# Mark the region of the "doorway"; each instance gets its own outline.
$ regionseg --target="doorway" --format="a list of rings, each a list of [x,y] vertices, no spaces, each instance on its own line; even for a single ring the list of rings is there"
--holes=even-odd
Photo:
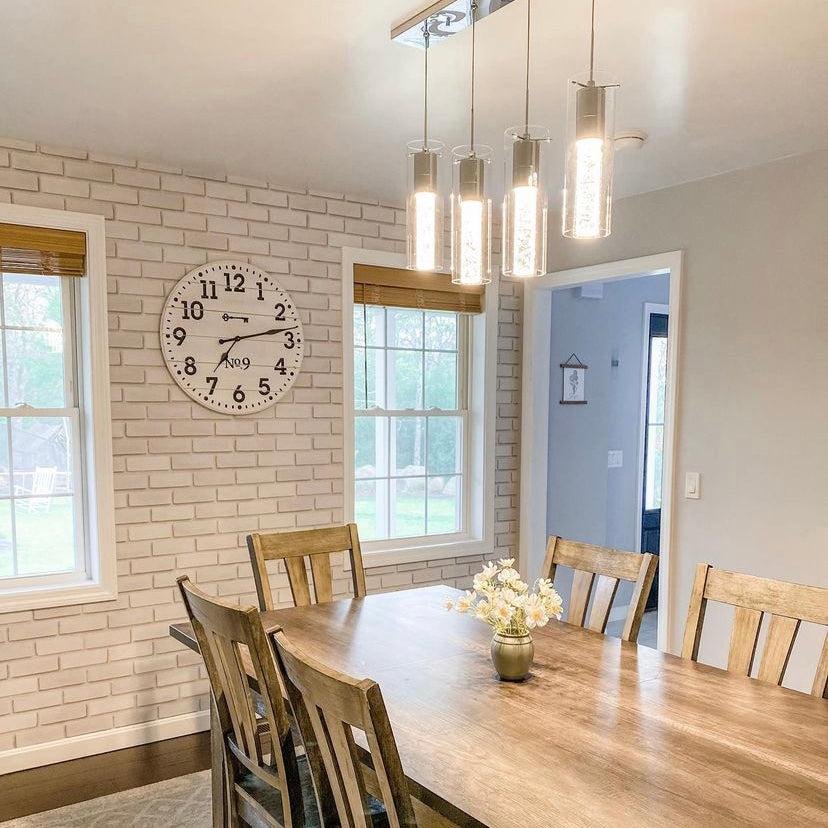
[[[547,518],[552,491],[563,491],[553,476],[565,453],[580,445],[583,464],[577,468],[579,475],[597,474],[600,462],[607,493],[615,486],[621,486],[622,470],[627,501],[624,507],[624,544],[611,542],[623,529],[609,510],[602,516],[587,500],[588,485],[570,495],[566,509],[553,517],[562,523],[561,514],[574,519],[556,534],[575,536],[571,539],[642,551],[642,539],[653,545],[657,539],[660,555],[659,586],[652,603],[659,610],[656,637],[659,648],[667,649],[675,619],[671,618],[670,559],[675,443],[674,421],[677,383],[678,329],[681,288],[681,252],[675,252],[553,273],[526,283],[524,297],[521,480],[520,564],[528,578],[534,578],[539,572],[550,527]],[[626,444],[612,431],[613,407],[611,397],[601,396],[598,372],[591,373],[597,396],[590,397],[590,368],[585,371],[586,406],[558,406],[560,384],[558,363],[567,363],[568,352],[560,359],[552,350],[552,311],[555,292],[565,288],[571,296],[585,286],[584,299],[596,295],[599,282],[614,291],[616,283],[650,276],[669,276],[668,317],[666,336],[646,335],[647,366],[642,365],[642,306],[639,302],[634,324],[637,341],[635,353],[613,348],[596,351],[596,363],[577,351],[579,362],[599,369],[609,376],[610,390],[619,363],[629,369],[624,384],[634,397],[634,420],[625,432],[633,435]],[[653,405],[649,411],[639,412],[639,403],[648,401],[642,390],[642,376],[648,376],[652,349],[654,369],[661,365],[663,385],[660,405]],[[603,443],[593,446],[586,427],[590,416],[595,420],[602,405],[607,410],[603,419],[611,425]],[[654,492],[658,492],[658,526],[650,528],[655,516],[649,513],[648,532],[644,532],[644,506],[653,507]],[[565,409],[572,440],[554,434],[555,423],[565,422],[559,414]],[[643,467],[650,462],[650,501],[645,490]],[[650,428],[649,450],[642,444],[641,422]],[[620,592],[614,605],[623,616],[624,607],[618,605],[623,596]],[[655,486],[656,466],[661,468],[660,486]],[[572,476],[570,489],[577,489],[579,482]],[[633,381],[629,383],[629,371],[635,367]],[[590,338],[583,345],[589,352]],[[605,504],[615,503],[608,495]],[[610,624],[619,617],[611,614]]]

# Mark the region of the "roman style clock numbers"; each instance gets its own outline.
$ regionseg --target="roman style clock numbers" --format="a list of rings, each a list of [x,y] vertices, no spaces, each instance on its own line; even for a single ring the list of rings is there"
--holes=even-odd
[[[225,413],[248,414],[269,408],[291,387],[299,372],[303,356],[304,342],[302,327],[295,304],[274,278],[256,267],[240,262],[214,262],[192,270],[177,283],[167,298],[161,317],[160,338],[164,359],[173,378],[187,395],[205,407]]]

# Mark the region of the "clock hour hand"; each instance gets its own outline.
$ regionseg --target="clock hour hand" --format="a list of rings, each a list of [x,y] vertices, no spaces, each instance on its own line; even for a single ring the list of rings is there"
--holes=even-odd
[[[218,340],[218,344],[225,344],[228,342],[233,342],[234,344],[239,341],[246,339],[272,335],[283,332],[294,330],[299,326],[290,326],[292,327],[280,328],[276,328],[248,335],[224,338]]]
[[[222,355],[218,363],[213,370],[218,370],[228,359],[230,352],[240,339],[238,336],[231,338],[219,340],[219,344],[225,344],[227,341],[232,343]]]

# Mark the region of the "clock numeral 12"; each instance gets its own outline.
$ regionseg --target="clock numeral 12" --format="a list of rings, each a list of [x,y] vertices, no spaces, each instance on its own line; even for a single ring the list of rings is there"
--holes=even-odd
[[[243,275],[239,273],[233,273],[225,272],[225,292],[244,292],[245,288],[244,287],[245,279]],[[231,285],[231,275],[232,277],[232,281],[236,284]]]

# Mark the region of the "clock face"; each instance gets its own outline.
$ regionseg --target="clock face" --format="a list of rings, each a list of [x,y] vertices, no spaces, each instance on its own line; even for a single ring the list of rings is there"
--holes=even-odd
[[[168,296],[161,318],[160,337],[163,355],[171,375],[188,396],[205,407],[225,413],[246,414],[263,410],[273,405],[296,380],[303,356],[304,338],[298,312],[290,297],[272,277],[256,267],[240,262],[215,262],[194,269],[179,281]]]

